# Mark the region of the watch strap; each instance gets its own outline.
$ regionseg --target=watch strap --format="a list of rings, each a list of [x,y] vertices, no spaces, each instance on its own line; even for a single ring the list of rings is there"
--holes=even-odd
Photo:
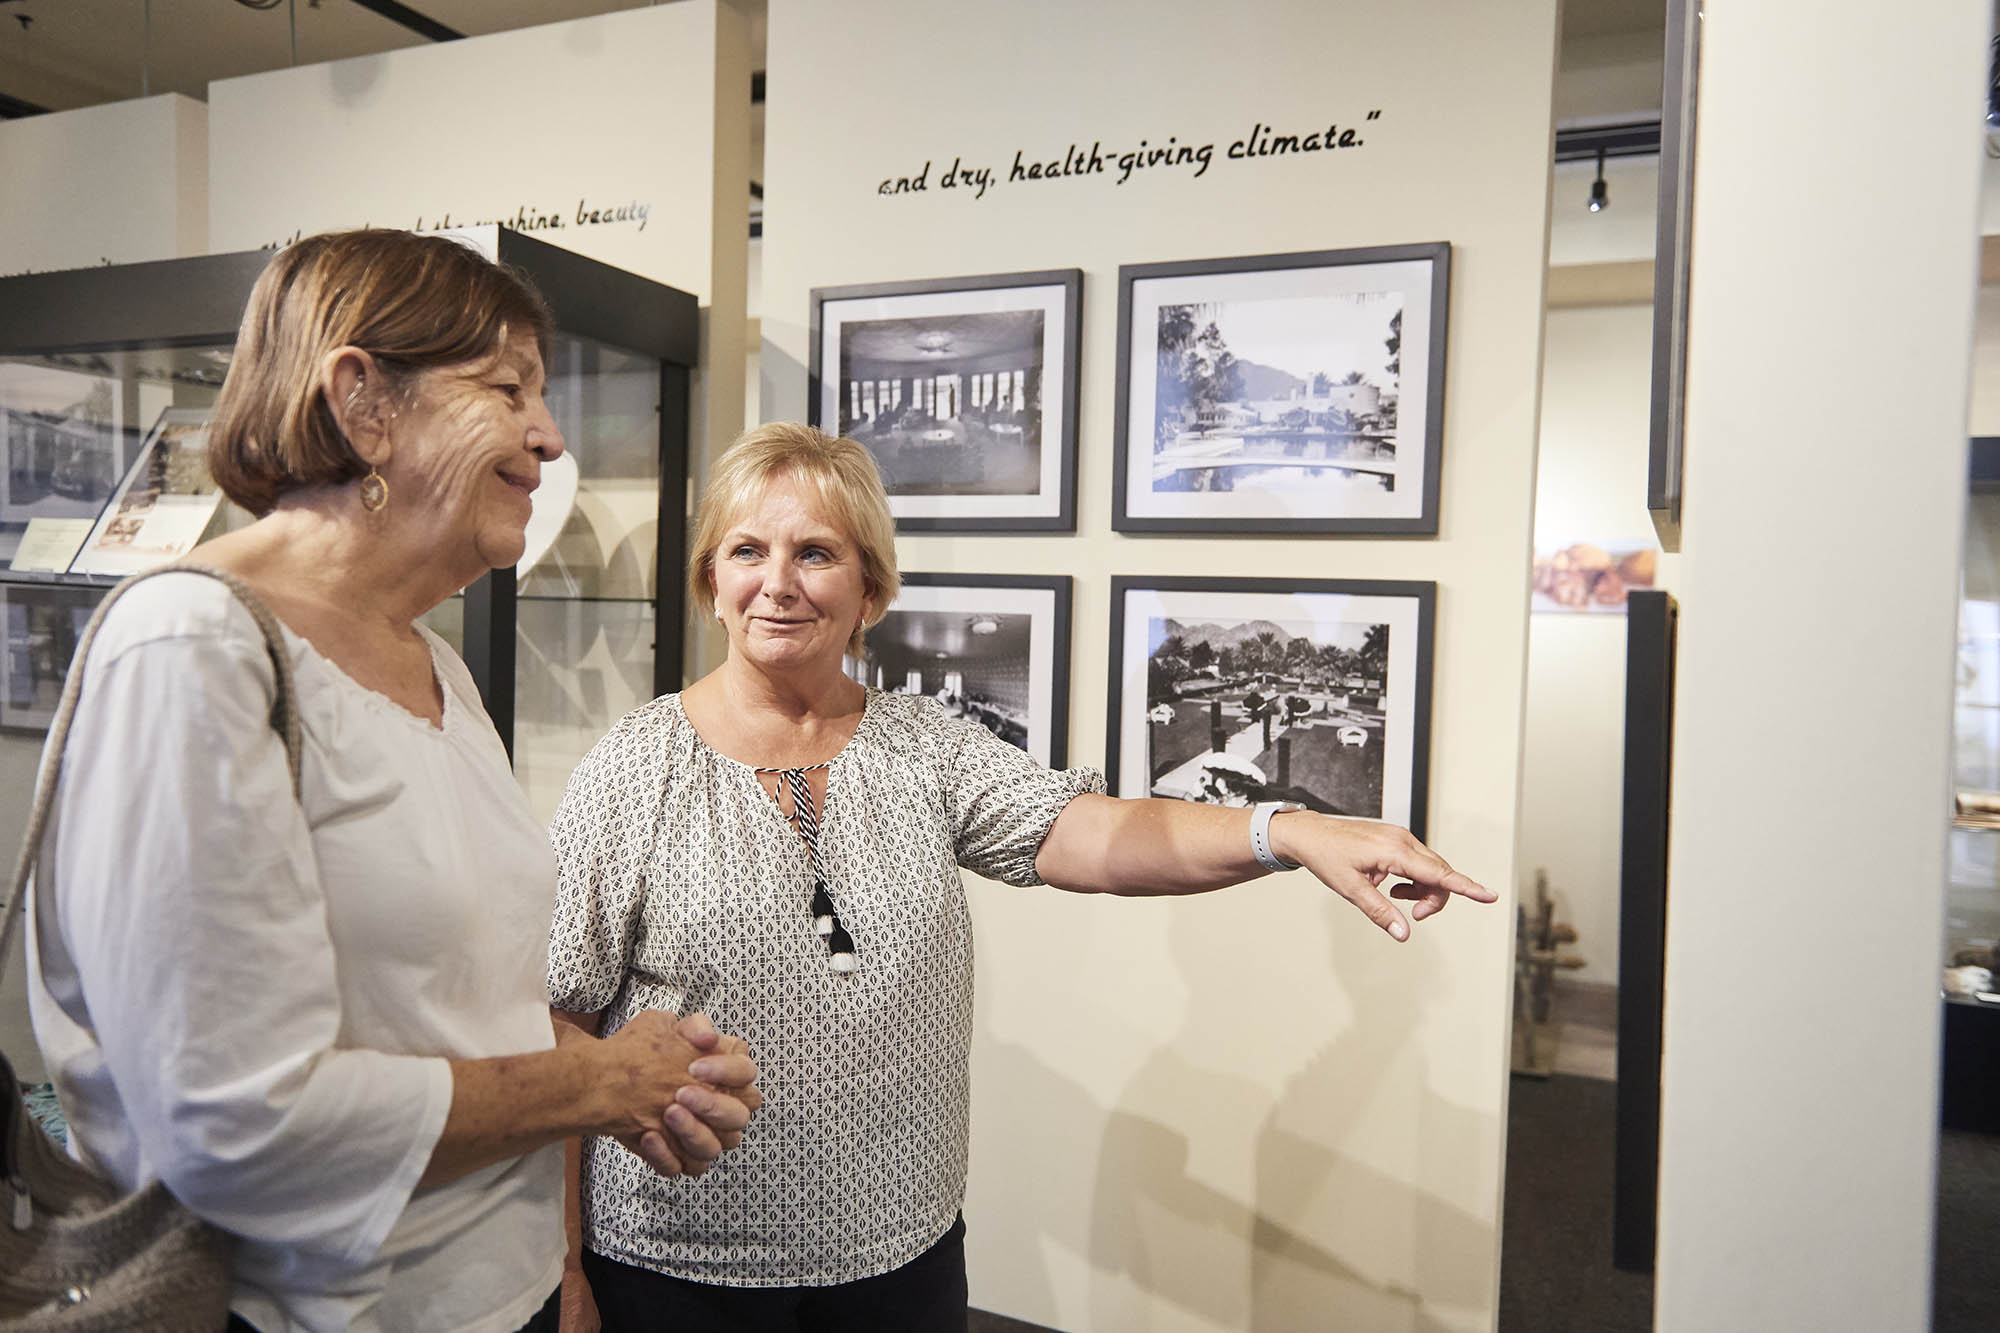
[[[1299,868],[1299,863],[1286,860],[1278,856],[1272,849],[1269,833],[1270,820],[1276,813],[1300,811],[1304,807],[1292,802],[1268,801],[1255,804],[1251,812],[1250,835],[1253,854],[1260,865],[1270,871],[1281,871]]]

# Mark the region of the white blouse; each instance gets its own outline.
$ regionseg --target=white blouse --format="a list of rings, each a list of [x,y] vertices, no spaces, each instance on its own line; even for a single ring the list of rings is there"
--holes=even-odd
[[[546,1049],[553,1044],[542,979],[554,870],[546,835],[534,819],[462,662],[426,631],[445,704],[441,730],[358,684],[288,630],[304,732],[303,798],[295,800],[271,714],[275,677],[256,623],[219,582],[193,575],[155,578],[118,603],[94,644],[37,877],[30,985],[32,1017],[80,1153],[127,1187],[160,1178],[196,1213],[239,1235],[232,1307],[262,1331],[466,1329],[510,1333],[532,1316],[561,1279],[561,1149],[556,1145],[413,1194],[445,1122],[453,1089],[446,1057],[487,1057]]]
[[[627,715],[576,769],[552,829],[561,875],[549,952],[549,995],[559,1009],[605,1013],[607,1034],[644,1009],[709,1012],[720,1030],[744,1037],[759,1065],[764,1103],[737,1148],[699,1179],[663,1180],[611,1139],[585,1141],[585,1243],[608,1258],[693,1280],[744,1287],[836,1284],[884,1273],[911,1261],[947,1232],[963,1199],[967,1162],[973,981],[971,926],[959,866],[1020,886],[1040,884],[1034,859],[1053,820],[1075,795],[1104,790],[1101,775],[1083,768],[1053,773],[978,725],[950,718],[933,700],[871,692],[856,733],[830,765],[818,832],[820,865],[839,920],[854,942],[856,970],[835,972],[810,910],[814,881],[808,850],[750,768],[707,747],[673,694]]]

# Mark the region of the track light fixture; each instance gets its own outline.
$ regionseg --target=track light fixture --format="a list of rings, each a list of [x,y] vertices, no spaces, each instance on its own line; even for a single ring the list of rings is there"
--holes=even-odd
[[[1604,174],[1605,154],[1600,150],[1597,160],[1597,175],[1592,185],[1587,205],[1590,212],[1594,213],[1603,211],[1608,205],[1608,189]]]

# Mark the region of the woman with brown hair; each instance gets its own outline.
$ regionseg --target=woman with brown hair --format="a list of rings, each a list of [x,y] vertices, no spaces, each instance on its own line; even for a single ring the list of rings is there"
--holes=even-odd
[[[560,1207],[563,1139],[582,1134],[618,1136],[652,1171],[698,1174],[735,1140],[759,1100],[746,1048],[699,1017],[645,1012],[605,1041],[551,1030],[543,975],[555,865],[463,663],[417,618],[489,569],[517,562],[540,468],[565,448],[543,396],[551,317],[527,280],[453,241],[384,230],[312,236],[277,254],[254,288],[211,431],[211,471],[257,521],[197,548],[189,562],[228,573],[276,613],[304,736],[297,796],[272,718],[278,675],[257,622],[222,582],[189,572],[151,578],[112,607],[84,667],[82,697],[35,883],[30,987],[34,1021],[79,1153],[127,1189],[158,1179],[191,1211],[235,1236],[233,1326],[262,1330],[553,1329],[565,1246]]]
[[[577,768],[551,832],[562,872],[548,966],[551,1001],[585,1031],[617,1030],[646,1007],[707,1010],[757,1048],[768,1101],[744,1143],[700,1181],[658,1179],[598,1140],[584,1145],[584,1268],[606,1329],[712,1333],[884,1330],[963,1333],[967,1321],[962,1219],[969,1132],[972,933],[960,867],[1014,884],[1129,895],[1192,894],[1302,865],[1399,940],[1411,927],[1390,898],[1409,900],[1420,922],[1457,896],[1495,898],[1399,827],[1265,806],[1249,811],[1165,800],[1112,800],[1092,770],[1049,771],[978,723],[950,716],[936,699],[864,689],[841,667],[898,594],[894,523],[873,460],[859,443],[776,423],[749,432],[714,466],[702,498],[688,591],[728,632],[729,654],[718,670],[625,716]]]

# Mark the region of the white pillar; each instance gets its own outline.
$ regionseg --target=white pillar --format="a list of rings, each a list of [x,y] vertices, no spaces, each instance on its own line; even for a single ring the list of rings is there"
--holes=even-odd
[[[1967,379],[1977,268],[1980,131],[1991,7],[1983,0],[1885,6],[1874,0],[1707,0],[1702,67],[1691,317],[1681,629],[1668,934],[1657,1326],[1664,1333],[1749,1329],[1914,1330],[1928,1323],[1942,914],[1958,567],[1965,492]]]

